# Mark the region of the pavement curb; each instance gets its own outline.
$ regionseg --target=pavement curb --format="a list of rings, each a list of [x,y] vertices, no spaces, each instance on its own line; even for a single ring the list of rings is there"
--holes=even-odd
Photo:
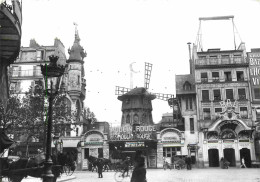
[[[62,182],[71,180],[76,179],[76,176],[71,176],[69,177],[68,177],[64,179],[59,179],[58,177],[57,182]]]

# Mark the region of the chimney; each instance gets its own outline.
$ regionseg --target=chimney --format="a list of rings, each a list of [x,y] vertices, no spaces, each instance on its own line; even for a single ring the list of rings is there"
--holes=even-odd
[[[193,74],[193,68],[191,54],[191,46],[190,48],[191,43],[190,42],[186,43],[188,44],[189,56],[190,70],[190,74]]]
[[[36,39],[31,39],[30,42],[29,47],[34,48],[39,48],[40,47],[39,44],[34,40]]]

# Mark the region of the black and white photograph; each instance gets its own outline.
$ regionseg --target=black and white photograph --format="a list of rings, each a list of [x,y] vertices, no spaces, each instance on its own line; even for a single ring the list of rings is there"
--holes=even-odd
[[[28,0],[0,0],[0,182],[194,182],[260,182],[260,0]]]

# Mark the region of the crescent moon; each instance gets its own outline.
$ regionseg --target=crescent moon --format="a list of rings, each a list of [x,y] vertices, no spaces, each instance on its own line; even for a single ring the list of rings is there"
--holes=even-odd
[[[135,71],[133,68],[133,64],[137,62],[133,62],[128,66],[130,67],[130,71],[136,73],[138,73],[138,71]]]

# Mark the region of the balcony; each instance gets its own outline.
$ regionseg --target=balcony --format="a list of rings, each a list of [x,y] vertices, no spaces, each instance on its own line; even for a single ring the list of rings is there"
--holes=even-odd
[[[31,70],[18,70],[20,71],[12,70],[10,76],[12,78],[30,77],[42,77],[42,75],[41,70],[36,69],[38,70],[29,69]]]
[[[248,66],[248,60],[242,57],[230,57],[228,58],[205,58],[197,59],[195,62],[195,68],[210,67],[216,66],[221,67],[234,67],[243,65]]]
[[[0,61],[7,60],[11,65],[18,55],[20,50],[21,31],[22,17],[22,10],[20,2],[18,0],[14,0],[10,3],[5,2],[0,4],[0,26],[1,24],[0,33]]]

